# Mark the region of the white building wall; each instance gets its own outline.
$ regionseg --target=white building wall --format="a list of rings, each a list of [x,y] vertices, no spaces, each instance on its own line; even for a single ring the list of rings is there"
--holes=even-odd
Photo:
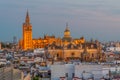
[[[93,76],[95,80],[100,79],[102,76],[102,66],[100,65],[76,65],[75,68],[75,77],[83,78],[81,77],[87,78],[91,78]]]
[[[107,46],[106,51],[114,51],[112,52],[116,51],[120,51],[120,47],[108,47]]]
[[[68,80],[71,80],[72,78],[72,73],[73,75],[75,68],[74,70],[74,65],[72,64],[67,64],[63,65],[52,65],[51,68],[51,80],[59,80],[61,76],[62,77],[65,77],[66,75],[67,72],[68,74]]]
[[[71,80],[73,78],[73,74],[75,74],[75,68],[73,67],[76,67],[72,64],[65,64],[65,68],[66,72],[68,75],[68,80]]]
[[[60,77],[65,77],[65,72],[66,74],[65,69],[65,65],[52,65],[51,68],[51,80],[59,80]]]
[[[101,80],[99,79],[103,77],[107,78],[109,77],[108,73],[109,75],[109,70],[112,71],[117,71],[115,70],[119,71],[120,69],[120,67],[119,66],[115,67],[116,66],[112,67],[111,67],[107,65],[92,64],[82,64],[78,65],[68,64],[61,65],[55,64],[57,65],[52,65],[51,68],[51,80],[60,80],[60,77],[66,77],[66,75],[64,74],[68,73],[68,80],[72,80],[73,74],[74,72],[74,77],[83,78],[85,78],[87,80],[88,78],[92,78],[93,76],[94,80]]]

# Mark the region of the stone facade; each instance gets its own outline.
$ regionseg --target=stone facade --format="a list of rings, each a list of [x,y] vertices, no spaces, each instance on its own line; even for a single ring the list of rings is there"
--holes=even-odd
[[[49,45],[47,48],[48,53],[49,53],[51,58],[54,59],[59,59],[57,60],[62,59],[68,60],[71,59],[69,60],[75,59],[73,60],[77,59],[75,60],[79,59],[83,60],[84,59],[86,61],[90,61],[94,60],[94,61],[98,59],[100,57],[99,53],[100,55],[99,50],[99,46],[98,46],[94,43],[85,43],[90,45],[87,45],[87,47],[85,47],[85,44],[80,44],[80,47],[79,45],[69,44],[65,46],[59,45],[61,46],[54,45],[56,44],[52,45]],[[92,48],[91,46],[92,44]]]

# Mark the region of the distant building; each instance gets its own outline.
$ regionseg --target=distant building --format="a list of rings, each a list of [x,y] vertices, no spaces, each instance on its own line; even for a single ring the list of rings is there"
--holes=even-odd
[[[105,53],[106,57],[106,62],[114,62],[115,60],[115,53],[109,52],[107,52]]]
[[[80,59],[81,57],[81,60],[91,60],[89,61],[94,60],[95,62],[95,60],[100,58],[100,54],[99,53],[101,52],[100,45],[98,41],[94,41],[90,42],[85,41],[84,37],[83,37],[76,39],[72,38],[70,30],[68,24],[66,24],[66,29],[65,29],[63,38],[58,37],[57,39],[53,34],[52,36],[46,35],[44,35],[44,38],[34,38],[33,40],[32,35],[32,25],[30,23],[30,18],[28,12],[27,10],[27,12],[25,22],[23,25],[23,37],[19,42],[19,47],[24,50],[35,49],[39,48],[43,48],[47,49],[49,54],[52,59],[54,58],[55,60],[60,59]]]
[[[120,52],[120,47],[108,47],[107,46],[106,51],[118,52]]]
[[[105,68],[101,65],[86,65],[88,64],[81,65],[67,64],[62,65],[58,64],[59,65],[54,64],[56,65],[52,65],[51,68],[51,80],[60,80],[58,79],[62,80],[63,79],[64,80],[64,79],[67,80],[74,80],[72,79],[76,77],[83,80],[84,79],[85,80],[89,80],[89,78],[93,79],[94,80],[101,80],[99,79],[106,75],[107,71],[108,72],[106,69],[106,73],[103,73],[103,68]],[[61,79],[59,78],[63,78]],[[77,78],[76,80],[78,80]]]
[[[23,49],[32,49],[32,25],[30,23],[30,18],[28,12],[27,12],[26,16],[25,23],[23,23],[23,47],[22,45]]]
[[[0,43],[0,50],[1,48],[1,41]]]
[[[66,28],[64,32],[64,37],[62,39],[58,37],[57,39],[53,34],[52,36],[46,35],[44,35],[44,38],[32,38],[32,26],[30,22],[30,19],[28,11],[27,12],[25,22],[24,24],[23,22],[23,36],[21,40],[20,38],[19,44],[19,48],[24,50],[33,49],[39,48],[43,48],[49,45],[56,43],[58,45],[65,45],[71,42],[77,44],[86,42],[85,41],[85,39],[83,37],[79,39],[72,39],[72,37],[70,35],[70,31],[68,27],[68,23],[66,26]]]
[[[60,45],[54,44],[47,46],[47,50],[51,57],[49,57],[55,60],[65,59],[66,60],[80,60],[78,59],[85,61],[95,61],[99,59],[101,58],[99,57],[102,57],[101,53],[98,53],[102,50],[99,50],[99,46],[94,43],[86,42],[85,44],[81,44],[77,45],[73,43],[70,43],[66,45]]]

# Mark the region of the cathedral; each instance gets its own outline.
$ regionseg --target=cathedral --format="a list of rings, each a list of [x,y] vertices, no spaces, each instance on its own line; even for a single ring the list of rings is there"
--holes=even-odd
[[[22,38],[19,42],[19,48],[23,50],[31,50],[39,48],[45,48],[48,52],[50,56],[49,57],[56,60],[65,59],[65,60],[74,59],[88,60],[92,60],[100,58],[101,55],[100,54],[101,51],[99,42],[97,40],[95,41],[85,41],[84,37],[83,37],[76,39],[72,38],[68,24],[66,24],[66,27],[64,33],[64,35],[61,39],[60,37],[56,38],[54,35],[50,36],[45,34],[43,38],[32,38],[32,26],[30,22],[30,17],[28,12],[27,10],[25,22],[23,24],[22,30],[23,28],[23,34]]]
[[[32,49],[41,48],[48,47],[46,46],[56,43],[54,44],[61,45],[68,45],[70,43],[79,44],[80,43],[84,43],[85,41],[86,40],[82,37],[79,39],[72,39],[71,34],[70,36],[70,31],[68,25],[69,24],[66,24],[66,28],[64,32],[64,37],[62,38],[58,37],[57,39],[53,34],[52,36],[46,35],[45,34],[43,38],[32,38],[32,26],[30,22],[30,17],[28,12],[27,10],[25,22],[23,24],[22,30],[23,29],[22,31],[24,32],[22,32],[23,34],[22,38],[19,43],[19,47],[24,50],[28,50]]]

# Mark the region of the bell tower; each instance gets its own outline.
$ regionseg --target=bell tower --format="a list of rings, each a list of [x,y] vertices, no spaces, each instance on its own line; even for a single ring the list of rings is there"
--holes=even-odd
[[[30,23],[30,19],[28,11],[27,10],[25,22],[23,24],[23,49],[25,50],[32,49],[32,25]]]

